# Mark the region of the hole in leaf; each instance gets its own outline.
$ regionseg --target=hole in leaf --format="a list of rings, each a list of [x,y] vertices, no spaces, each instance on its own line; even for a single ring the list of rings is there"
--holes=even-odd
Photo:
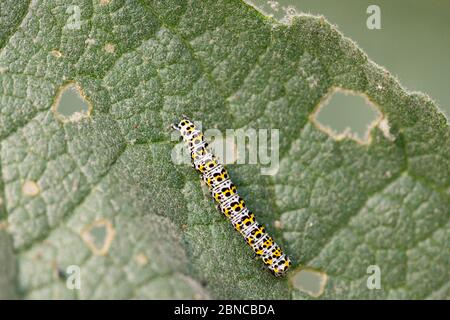
[[[61,87],[58,93],[54,103],[52,107],[52,110],[58,119],[64,122],[77,122],[84,118],[88,117],[91,114],[92,106],[86,98],[83,93],[80,87],[76,83],[71,82]]]
[[[311,269],[302,269],[293,275],[290,280],[294,288],[306,293],[313,297],[319,297],[323,292],[327,282],[328,278],[327,274],[322,272]]]
[[[104,226],[95,226],[97,227],[93,227],[90,231],[90,235],[92,239],[92,243],[93,243],[98,247],[102,247],[106,237],[107,232],[106,231],[106,227]]]
[[[325,99],[314,114],[312,119],[318,126],[321,129],[337,139],[341,139],[345,137],[349,137],[361,143],[370,143],[369,139],[371,129],[382,119],[382,114],[374,104],[368,100],[366,96],[364,95],[340,89],[336,89]]]
[[[87,225],[84,229],[81,234],[82,238],[93,253],[95,255],[106,255],[108,252],[113,239],[115,235],[115,231],[110,221],[105,219],[101,219],[96,221],[91,224]]]

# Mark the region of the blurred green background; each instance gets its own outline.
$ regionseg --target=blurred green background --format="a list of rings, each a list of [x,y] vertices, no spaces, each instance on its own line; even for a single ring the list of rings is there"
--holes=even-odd
[[[274,1],[260,0],[246,1],[278,19],[282,19],[289,10],[295,9],[298,13],[302,12],[325,16],[328,21],[337,26],[342,33],[357,43],[368,55],[373,61],[386,68],[400,80],[401,84],[411,91],[421,91],[431,96],[449,119],[450,112],[450,1],[444,0],[387,0],[377,1],[355,0],[287,0]],[[337,132],[341,132],[347,127],[351,128],[359,137],[363,136],[368,124],[377,116],[365,103],[360,97],[340,95],[335,95],[321,111],[317,117],[320,122],[329,126]],[[366,21],[369,16],[366,12],[368,5],[378,5],[381,10],[381,30],[369,30],[366,25]]]

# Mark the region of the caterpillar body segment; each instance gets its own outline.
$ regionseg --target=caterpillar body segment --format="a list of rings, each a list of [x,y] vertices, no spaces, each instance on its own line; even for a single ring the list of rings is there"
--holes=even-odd
[[[202,176],[203,181],[207,184],[209,188],[211,188],[215,185],[217,185],[229,179],[229,177],[228,173],[225,168],[221,165],[219,163],[219,165],[214,168],[214,169],[209,171]]]

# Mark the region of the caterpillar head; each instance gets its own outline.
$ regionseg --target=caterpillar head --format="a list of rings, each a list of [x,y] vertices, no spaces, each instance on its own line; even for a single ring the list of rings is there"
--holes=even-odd
[[[178,123],[174,123],[172,126],[173,129],[180,131],[180,133],[184,136],[186,136],[193,132],[195,129],[196,128],[194,123],[189,119],[185,116],[183,116],[183,120],[182,118]]]

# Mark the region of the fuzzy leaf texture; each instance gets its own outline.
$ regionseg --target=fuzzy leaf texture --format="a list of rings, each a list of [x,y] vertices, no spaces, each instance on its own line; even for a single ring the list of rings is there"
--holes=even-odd
[[[52,299],[133,298],[311,299],[292,282],[297,271],[306,266],[328,275],[321,298],[414,298],[448,298],[450,293],[449,268],[450,141],[448,120],[428,96],[405,90],[389,72],[375,64],[353,43],[322,18],[305,15],[296,16],[289,25],[272,20],[242,1],[60,0],[3,0],[0,5],[0,166],[0,298]],[[190,166],[173,164],[170,155],[175,143],[167,126],[183,114],[202,122],[203,128],[276,128],[280,130],[280,165],[277,175],[263,176],[258,165],[228,165],[231,177],[257,217],[294,261],[290,276],[279,280],[268,273],[220,213],[202,188],[198,176]],[[373,127],[369,144],[362,144],[349,138],[335,139],[315,125],[310,116],[335,87],[366,95],[378,108],[390,128]],[[92,106],[89,116],[69,121],[58,119],[52,107],[61,87],[70,82],[76,83]],[[73,265],[81,267],[81,290],[68,290],[66,269]],[[369,265],[381,267],[381,290],[369,290],[366,284]],[[69,5],[80,7],[80,29],[67,29]],[[277,219],[283,228],[274,228]]]

